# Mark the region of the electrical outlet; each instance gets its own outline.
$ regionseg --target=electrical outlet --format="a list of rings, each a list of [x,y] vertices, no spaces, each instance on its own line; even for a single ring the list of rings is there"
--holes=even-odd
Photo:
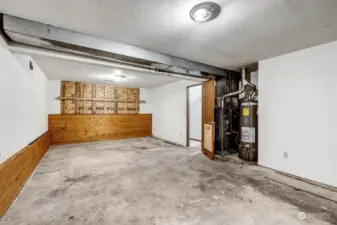
[[[283,152],[283,158],[287,159],[288,157],[288,152]]]

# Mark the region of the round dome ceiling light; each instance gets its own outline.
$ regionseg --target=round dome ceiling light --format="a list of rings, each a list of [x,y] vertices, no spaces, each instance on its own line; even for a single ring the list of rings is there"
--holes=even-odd
[[[190,15],[191,19],[199,23],[202,23],[207,22],[216,18],[220,13],[221,9],[219,5],[213,2],[205,2],[198,4],[193,7],[190,12]]]

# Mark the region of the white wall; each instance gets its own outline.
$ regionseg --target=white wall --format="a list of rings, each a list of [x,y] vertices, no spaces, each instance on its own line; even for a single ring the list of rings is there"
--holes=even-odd
[[[196,84],[200,82],[182,80],[155,88],[150,90],[151,98],[151,102],[153,117],[153,135],[160,138],[179,144],[186,146],[186,125],[187,127],[186,118],[186,111],[187,107],[186,98],[187,93],[186,87],[190,85]]]
[[[190,138],[194,139],[199,140],[201,141],[202,125],[202,87],[203,86],[199,85],[198,86],[194,86],[189,88],[189,101],[190,115],[189,119],[190,131]]]
[[[3,42],[0,46],[0,65],[1,69],[0,82],[0,102],[1,106],[0,115],[0,163],[4,161],[12,155],[26,146],[31,142],[48,130],[47,103],[47,79],[43,73],[35,63],[29,56],[19,55],[14,55],[8,51],[7,47]],[[29,61],[32,61],[34,66],[34,70],[29,70]]]
[[[56,99],[54,99],[60,96],[61,85],[61,81],[59,80],[49,80],[48,83],[48,113],[51,114],[60,114],[61,112],[60,101]],[[143,104],[140,104],[140,112],[141,114],[145,114],[152,113],[152,110],[150,102],[150,98],[149,89],[140,88],[140,100],[143,100],[147,102]]]
[[[264,166],[337,187],[337,139],[336,135],[337,117],[337,42],[333,42],[321,45],[259,62],[259,164]],[[284,158],[284,152],[288,152],[288,158]]]
[[[258,89],[258,71],[254,71],[256,72],[251,72],[250,77],[251,75],[251,83],[252,83],[257,86]]]
[[[140,88],[140,100],[142,101],[146,101],[146,103],[142,103],[140,104],[140,108],[139,113],[144,114],[151,114],[152,112],[151,100],[150,89]]]
[[[55,99],[60,96],[61,90],[61,81],[59,80],[49,80],[48,83],[48,114],[60,114],[61,112],[61,107],[60,100]]]

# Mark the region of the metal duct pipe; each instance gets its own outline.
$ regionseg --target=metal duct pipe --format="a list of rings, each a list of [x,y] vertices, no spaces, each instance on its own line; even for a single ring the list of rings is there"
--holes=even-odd
[[[256,89],[256,85],[253,84],[246,79],[246,69],[244,68],[242,68],[242,77],[241,82],[242,86],[240,90],[232,92],[226,94],[221,97],[221,108],[225,108],[225,100],[226,98],[241,94],[242,93],[245,91],[245,87],[247,86],[251,86],[252,88]]]

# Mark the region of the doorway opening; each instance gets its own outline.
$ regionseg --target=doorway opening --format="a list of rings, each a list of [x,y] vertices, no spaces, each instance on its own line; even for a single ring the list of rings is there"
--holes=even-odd
[[[187,147],[191,147],[201,149],[202,135],[202,84],[195,84],[197,85],[192,85],[187,87],[187,142]]]

